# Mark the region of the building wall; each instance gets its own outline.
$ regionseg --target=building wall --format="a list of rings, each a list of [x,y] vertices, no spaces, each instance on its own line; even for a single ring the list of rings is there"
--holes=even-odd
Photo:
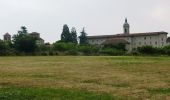
[[[128,51],[131,51],[136,48],[149,45],[149,46],[158,47],[162,47],[167,45],[166,41],[167,39],[167,34],[161,34],[159,35],[154,35],[146,36],[142,36],[126,37],[121,37],[121,39],[124,39],[130,43],[131,44],[126,46],[126,47]],[[97,39],[98,38],[94,39],[88,39],[89,44],[96,45],[100,45],[108,39],[111,39],[109,38],[103,38]]]
[[[168,45],[166,44],[167,36],[166,34],[161,34],[159,35],[145,36],[141,36],[131,37],[132,42],[130,43],[132,48],[133,49],[139,47],[146,46],[147,45],[155,47],[162,47]]]
[[[88,39],[88,43],[92,45],[100,45],[104,42],[106,42],[104,41],[108,39],[104,38],[102,39]]]

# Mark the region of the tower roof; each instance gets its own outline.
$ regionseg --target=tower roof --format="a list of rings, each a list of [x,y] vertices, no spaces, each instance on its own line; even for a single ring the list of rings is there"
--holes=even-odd
[[[8,33],[5,33],[4,36],[12,36]]]

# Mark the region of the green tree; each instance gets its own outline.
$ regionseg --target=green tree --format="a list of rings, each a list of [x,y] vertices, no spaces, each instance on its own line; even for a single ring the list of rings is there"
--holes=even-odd
[[[15,55],[15,52],[13,48],[12,47],[12,43],[10,42],[6,42],[2,40],[0,40],[0,55],[2,56],[11,55]]]
[[[69,30],[69,28],[66,24],[63,26],[63,30],[61,36],[61,41],[64,42],[71,42],[72,38]]]
[[[37,44],[36,46],[36,41],[37,39],[33,37],[26,33],[29,33],[27,32],[27,28],[25,27],[21,27],[21,30],[17,32],[19,33],[13,36],[13,43],[15,50],[16,50],[21,53],[21,52],[24,53],[32,53],[36,50]]]
[[[71,31],[72,41],[71,42],[75,44],[78,44],[77,37],[77,33],[75,28],[73,27]]]
[[[26,27],[25,26],[21,26],[21,30],[17,32],[20,34],[27,34],[28,32]]]
[[[83,29],[80,36],[79,35],[80,40],[80,44],[83,45],[84,45],[88,44],[87,37],[87,32],[86,34],[84,27]]]
[[[0,55],[5,55],[6,54],[7,46],[5,42],[1,40],[0,41]]]

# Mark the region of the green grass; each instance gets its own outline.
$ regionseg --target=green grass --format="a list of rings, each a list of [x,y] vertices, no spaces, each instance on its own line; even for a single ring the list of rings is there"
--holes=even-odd
[[[71,56],[67,57],[63,56],[49,57],[40,57],[0,57],[0,100],[14,100],[16,97],[16,100],[24,100],[22,99],[31,100],[52,100],[50,99],[59,100],[106,100],[133,99],[140,100],[138,99],[162,100],[166,100],[170,99],[170,57],[134,57],[122,56],[112,57],[108,56],[102,57],[97,57]]]
[[[170,94],[170,88],[160,88],[158,89],[149,89],[149,93],[150,92],[154,94]]]
[[[120,99],[122,98],[114,97],[112,95],[106,94],[99,94],[85,91],[77,90],[60,89],[55,89],[39,88],[16,88],[12,87],[14,88],[6,88],[0,89],[0,100],[109,100]]]

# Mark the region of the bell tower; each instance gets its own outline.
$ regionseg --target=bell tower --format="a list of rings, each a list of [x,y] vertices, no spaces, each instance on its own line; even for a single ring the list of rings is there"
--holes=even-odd
[[[130,32],[130,25],[128,24],[127,17],[125,20],[124,26],[123,24],[124,34],[129,34]]]

